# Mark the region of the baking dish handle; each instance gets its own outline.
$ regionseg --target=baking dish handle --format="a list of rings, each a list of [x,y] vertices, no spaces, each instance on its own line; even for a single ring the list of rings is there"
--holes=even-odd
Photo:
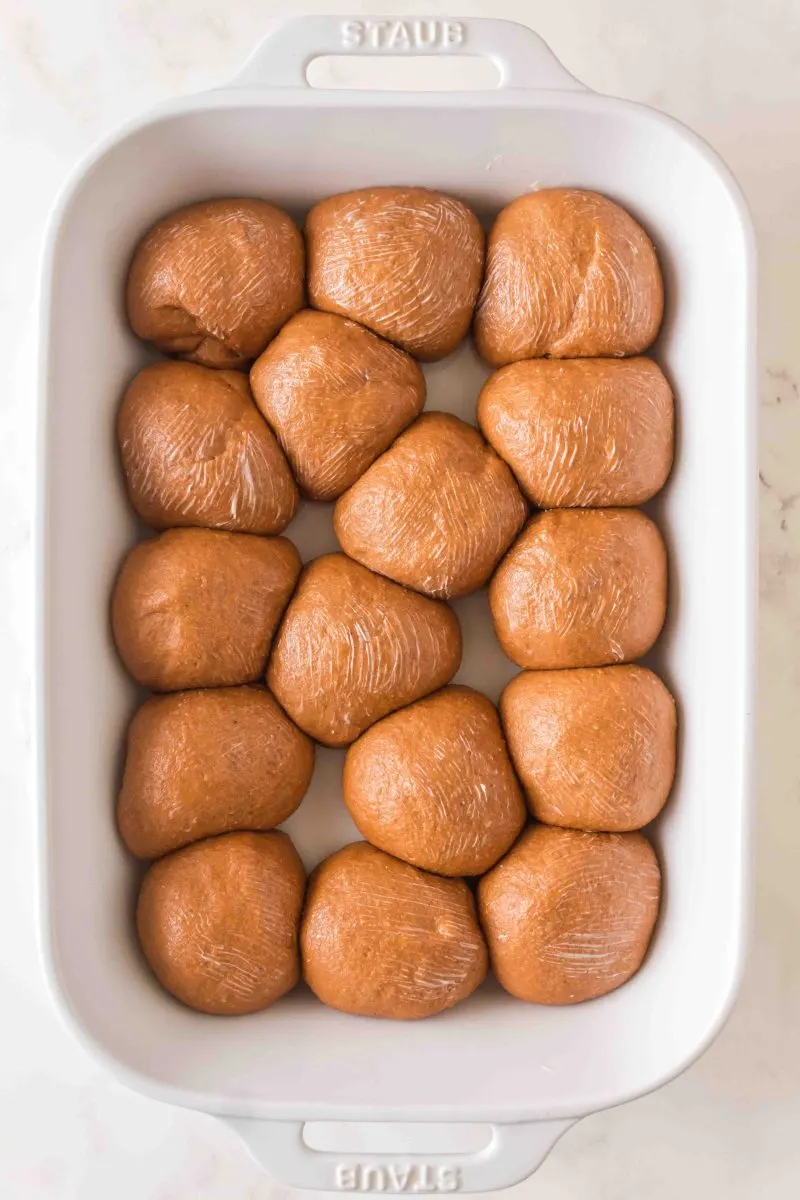
[[[304,1121],[276,1121],[226,1117],[227,1123],[240,1134],[253,1156],[280,1185],[323,1191],[372,1193],[433,1193],[454,1192],[475,1193],[506,1188],[528,1177],[537,1169],[558,1139],[574,1123],[574,1119],[490,1125],[491,1138],[483,1148],[470,1154],[447,1150],[455,1135],[464,1131],[464,1124],[436,1123],[428,1128],[435,1131],[436,1154],[404,1151],[403,1124],[363,1122],[356,1127],[363,1133],[363,1145],[386,1145],[388,1149],[350,1152],[311,1149],[304,1138]]]
[[[368,56],[463,56],[487,58],[493,62],[499,73],[499,87],[571,90],[584,90],[584,86],[568,73],[541,38],[531,29],[516,22],[483,18],[324,16],[305,16],[277,22],[227,87],[309,87],[306,72],[309,62],[321,56],[351,55]]]

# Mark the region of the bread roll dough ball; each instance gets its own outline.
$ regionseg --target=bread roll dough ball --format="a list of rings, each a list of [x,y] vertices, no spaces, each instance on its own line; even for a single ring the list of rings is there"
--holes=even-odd
[[[508,467],[474,428],[447,413],[424,413],[337,502],[334,517],[335,532],[345,552],[364,565],[414,589],[439,598],[461,597],[483,585],[525,521],[527,506]]]
[[[135,250],[127,280],[127,313],[133,332],[162,350],[211,367],[242,367],[260,354],[272,336],[303,303],[304,246],[300,230],[285,212],[262,200],[237,198],[212,200],[186,206],[164,217],[147,233]]]
[[[329,746],[343,746],[353,741],[375,721],[448,683],[461,663],[461,635],[458,620],[448,605],[418,595],[377,575],[339,553],[318,558],[305,568],[274,643],[268,674],[268,686],[292,719],[313,738]]]
[[[461,201],[420,187],[379,187],[346,193],[325,199],[310,210],[306,223],[309,298],[313,307],[352,318],[423,360],[437,360],[452,352],[468,333],[480,287],[484,253],[484,234],[476,215]]]
[[[644,230],[623,208],[598,193],[570,188],[536,190],[515,200],[499,213],[489,237],[485,280],[476,314],[474,335],[479,352],[492,365],[499,366],[522,359],[546,356],[558,358],[637,355],[653,344],[663,315],[663,287],[661,273],[653,244]]]
[[[621,986],[638,970],[644,958],[658,914],[660,899],[660,869],[648,840],[641,833],[593,833],[536,825],[527,830],[504,859],[480,881],[478,892],[481,922],[488,942],[492,965],[501,987],[519,999],[539,1004],[560,1005],[575,1003],[601,996]]]
[[[675,773],[676,751],[676,707],[670,692],[652,671],[634,665],[561,671],[522,672],[505,688],[499,706],[511,755],[534,817],[546,824],[598,831],[621,832],[639,829],[657,816],[669,795]]]
[[[525,495],[540,508],[628,506],[643,503],[661,489],[670,471],[673,454],[673,398],[670,386],[656,363],[644,356],[627,359],[530,360],[511,364],[493,374],[482,389],[478,403],[478,423],[487,440],[512,469]]]
[[[656,525],[638,509],[578,509],[541,512],[533,517],[496,572],[488,592],[495,629],[504,652],[519,666],[533,669],[596,666],[637,659],[649,650],[659,635],[665,617],[667,586],[667,558],[664,544]]]
[[[301,947],[304,979],[324,1004],[351,1014],[400,1019],[414,1019],[435,1015],[464,999],[486,978],[487,953],[471,893],[463,880],[446,879],[423,872],[361,841],[342,848],[321,863],[310,878],[301,932]]]
[[[253,402],[246,377],[235,371],[213,370],[193,363],[169,361],[148,366],[134,378],[124,395],[116,426],[129,498],[140,517],[155,529],[183,526],[201,526],[261,534],[279,534],[291,520],[298,500],[297,486],[279,444]]]
[[[292,318],[251,369],[251,383],[256,403],[278,436],[303,491],[314,500],[333,500],[342,493],[420,412],[425,402],[425,381],[421,369],[409,355],[354,322],[339,316],[307,309]]]
[[[200,687],[211,687],[252,682],[263,676],[275,628],[293,590],[301,565],[297,551],[289,540],[198,529],[175,529],[138,544],[128,555],[117,578],[112,599],[112,628],[117,651],[133,679],[154,691],[172,691]]]
[[[349,749],[345,761],[343,780],[344,800],[359,831],[374,845],[416,866],[447,876],[479,875],[486,871],[507,851],[525,823],[525,804],[508,755],[496,709],[485,696],[467,687],[450,686],[383,719],[361,736]]]
[[[129,850],[139,858],[157,858],[194,840],[236,830],[268,831],[288,818],[298,807],[310,783],[314,761],[314,744],[292,723],[266,689],[246,686],[182,692],[150,698],[136,713],[128,729],[126,762],[117,808],[118,827]]]
[[[298,929],[303,900],[306,873],[289,837],[278,831],[269,833],[233,833],[196,842],[157,861],[149,868],[140,888],[136,917],[139,938],[146,960],[164,988],[189,1007],[205,1013],[234,1015],[261,1011],[294,987],[299,979]]]

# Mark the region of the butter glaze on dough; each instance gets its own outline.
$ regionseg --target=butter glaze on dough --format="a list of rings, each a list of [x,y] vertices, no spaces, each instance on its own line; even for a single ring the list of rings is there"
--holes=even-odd
[[[509,848],[525,823],[525,804],[509,757],[496,709],[483,694],[463,686],[450,686],[381,720],[354,742],[346,755],[343,776],[343,797],[358,829],[372,844],[421,868],[448,876],[477,876],[491,867]]]
[[[671,792],[676,762],[676,704],[666,687],[651,670],[634,665],[568,670],[523,672],[510,682],[500,698],[500,711],[510,752],[534,817],[548,824],[596,831],[623,832],[643,827],[657,816]]]
[[[489,585],[489,603],[496,632],[504,652],[519,666],[536,670],[605,665],[637,659],[650,649],[660,633],[666,613],[667,581],[667,553],[657,526],[637,508],[552,510],[535,514],[503,560]]]
[[[481,922],[488,942],[493,968],[502,987],[519,999],[541,1004],[571,1004],[601,996],[621,986],[639,969],[650,941],[660,905],[661,879],[658,861],[647,839],[641,833],[589,833],[535,824],[526,831],[502,861],[480,880],[478,891]]]
[[[298,500],[297,486],[277,440],[255,405],[245,376],[236,371],[214,370],[189,362],[166,361],[150,365],[138,373],[126,389],[117,419],[117,432],[129,499],[141,518],[155,530],[183,526],[200,526],[267,535],[281,533],[293,516]]]
[[[445,879],[420,870],[360,841],[337,851],[319,865],[310,878],[301,931],[301,947],[304,979],[321,1001],[341,1011],[366,1016],[417,1020],[446,1010],[468,996],[487,976],[488,956],[470,891],[464,880]]]
[[[304,569],[277,636],[266,676],[271,691],[298,726],[324,745],[341,746],[351,743],[375,721],[448,683],[461,663],[461,633],[457,617],[445,603],[424,597],[383,578],[339,553],[317,558]]]
[[[197,687],[212,687],[254,682],[263,676],[275,629],[291,594],[301,566],[298,552],[289,540],[201,529],[172,529],[136,545],[123,562],[114,587],[111,607],[112,629],[117,650],[130,675],[144,687],[165,692]]]
[[[484,436],[509,465],[527,498],[539,508],[628,506],[641,504],[657,493],[667,479],[673,459],[673,396],[668,382],[655,362],[642,356],[626,359],[524,360],[499,369],[485,383],[478,400],[477,419]]]
[[[292,317],[252,367],[251,380],[255,401],[279,438],[300,486],[309,498],[322,501],[334,499],[349,487],[424,407],[426,391],[424,375],[415,361],[406,353],[355,322],[333,314],[306,309]]]
[[[484,585],[526,518],[527,506],[510,469],[473,427],[445,412],[428,412],[419,417],[338,501],[334,513],[334,528],[344,552],[369,568],[428,595],[447,599],[463,596]]]
[[[535,357],[571,358],[589,356],[619,356],[643,353],[655,339],[663,316],[663,284],[656,253],[648,235],[626,211],[602,194],[573,188],[542,189],[517,198],[500,212],[489,235],[485,278],[475,317],[474,335],[479,352],[493,367]]]
[[[153,863],[142,881],[136,912],[137,929],[143,953],[162,986],[189,1007],[205,1013],[233,1015],[262,1011],[294,987],[300,978],[298,934],[306,872],[288,835],[275,831],[268,833],[233,833],[196,842]]]
[[[421,359],[434,361],[452,352],[468,333],[481,282],[484,253],[484,232],[475,214],[462,201],[422,187],[380,187],[349,192],[325,199],[311,209],[305,222],[308,251],[308,292],[313,307],[352,318]]]
[[[128,318],[133,331],[162,350],[214,368],[244,366],[262,351],[271,337],[303,303],[304,246],[301,233],[288,214],[263,200],[231,198],[191,204],[163,217],[137,245],[129,271],[126,294]]]
[[[117,807],[118,827],[129,850],[139,858],[157,858],[194,840],[237,830],[266,831],[280,824],[298,807],[310,783],[314,762],[314,744],[293,724],[265,688],[244,686],[194,690],[151,697],[138,709],[129,726],[123,779]]]

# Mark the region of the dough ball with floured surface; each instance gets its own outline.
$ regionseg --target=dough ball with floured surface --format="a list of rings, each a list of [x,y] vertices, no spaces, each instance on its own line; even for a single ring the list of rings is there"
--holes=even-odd
[[[523,672],[510,682],[501,696],[500,711],[511,755],[534,817],[548,824],[597,831],[624,832],[643,827],[656,817],[669,796],[675,773],[676,753],[676,704],[666,687],[652,671],[633,665],[571,670]]]
[[[482,389],[478,403],[478,423],[487,440],[512,469],[525,495],[539,508],[627,506],[641,504],[661,489],[670,471],[673,454],[673,398],[669,384],[656,363],[644,356],[627,359],[528,360],[511,364],[492,375]]]
[[[139,858],[156,858],[198,839],[236,830],[268,831],[287,819],[300,803],[310,783],[314,762],[314,744],[293,724],[265,688],[246,686],[196,690],[149,698],[136,713],[129,727],[124,774],[117,807],[117,824],[129,850]]]
[[[422,410],[426,395],[424,374],[412,357],[355,322],[333,314],[306,309],[292,318],[251,368],[251,383],[256,403],[280,439],[301,488],[313,500],[332,500],[339,496]]]
[[[136,545],[125,559],[116,581],[112,598],[112,630],[119,655],[133,679],[156,692],[254,682],[263,676],[275,628],[294,588],[301,566],[297,551],[289,540],[202,529],[173,529]]]
[[[542,189],[517,198],[499,213],[489,235],[485,278],[476,313],[474,335],[479,353],[494,367],[524,359],[541,357],[568,358],[640,354],[652,344],[659,330],[663,312],[663,282],[655,250],[647,233],[623,208],[599,193],[572,188]]]
[[[450,196],[418,187],[375,187],[326,198],[311,209],[306,220],[309,299],[315,308],[349,317],[424,360],[437,360],[452,352],[468,333],[482,277],[485,235],[476,216],[464,203]]]
[[[665,546],[656,525],[638,509],[557,509],[534,515],[495,573],[489,588],[489,602],[497,636],[505,653],[519,666],[536,670],[603,665],[638,659],[652,647],[661,630],[666,612],[667,560]]]
[[[487,971],[487,948],[477,920],[473,898],[465,881],[430,875],[361,841],[337,851],[317,867],[310,879],[301,932],[301,947],[304,978],[317,997],[329,1006],[351,1014],[398,1019],[416,1019],[434,1015],[464,1000],[485,978]]]
[[[475,428],[447,413],[432,412],[421,415],[337,502],[334,517],[335,532],[345,552],[366,566],[410,587],[441,599],[465,596],[485,583],[524,522],[528,508],[510,470]]]
[[[292,719],[307,733],[329,747],[350,744],[375,721],[448,683],[461,663],[461,633],[457,617],[446,604],[419,595],[375,574],[339,553],[317,558],[304,569],[275,641],[267,676],[268,686]]]
[[[343,798],[358,829],[373,845],[419,867],[446,876],[472,876],[484,873],[507,851],[525,823],[525,805],[509,756],[496,710],[486,697],[470,688],[453,685],[388,716],[366,731],[348,750],[343,773]]]
[[[622,985],[638,970],[644,958],[659,911],[661,879],[657,858],[646,838],[640,833],[591,833],[538,825],[528,828],[505,858],[480,881],[478,892],[480,918],[487,939],[493,970],[504,989],[523,1001],[552,1005],[573,1004],[603,995]]]
[[[136,917],[139,940],[147,962],[164,988],[186,1005],[204,1013],[233,1015],[262,1011],[294,987],[299,979],[298,931],[305,884],[305,871],[288,835],[277,831],[268,833],[233,833],[196,842],[159,860],[149,868],[140,888]]]
[[[287,527],[299,499],[292,473],[277,440],[253,402],[245,375],[234,371],[209,369],[194,363],[170,361],[153,364],[140,372],[127,388],[117,419],[118,437],[129,499],[142,519],[156,530],[189,525],[260,534],[277,534]]]
[[[127,312],[132,331],[161,350],[212,367],[239,367],[251,362],[288,318],[303,305],[304,246],[300,230],[285,212],[264,200],[233,198],[206,201],[186,206],[162,218],[138,244],[130,266],[127,283]]]

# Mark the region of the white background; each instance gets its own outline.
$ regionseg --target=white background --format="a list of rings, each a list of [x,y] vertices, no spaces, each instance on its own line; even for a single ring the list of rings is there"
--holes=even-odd
[[[755,933],[749,968],[735,1015],[702,1061],[658,1094],[579,1123],[559,1144],[536,1176],[507,1195],[543,1200],[694,1200],[780,1200],[797,1197],[800,1176],[800,439],[800,1],[788,0],[488,0],[445,7],[433,0],[423,15],[493,15],[525,21],[543,35],[570,71],[593,89],[648,102],[687,122],[711,142],[739,176],[754,213],[761,258],[760,324],[762,453],[760,762]],[[259,0],[0,0],[0,562],[0,812],[0,1197],[9,1200],[260,1200],[279,1195],[234,1136],[212,1118],[155,1104],[123,1089],[91,1062],[62,1026],[44,986],[37,947],[31,705],[32,617],[31,542],[34,419],[35,289],[43,224],[65,174],[97,138],[162,98],[219,84],[242,62],[273,16],[308,11],[418,12],[405,3],[283,5]]]

